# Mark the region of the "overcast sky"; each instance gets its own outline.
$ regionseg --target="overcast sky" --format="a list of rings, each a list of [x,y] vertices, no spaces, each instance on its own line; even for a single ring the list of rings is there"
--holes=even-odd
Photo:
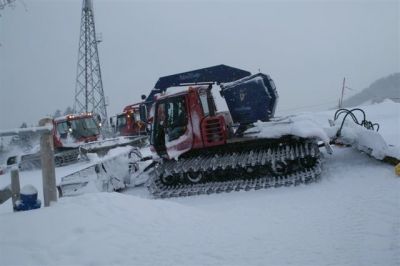
[[[280,98],[277,113],[288,113],[332,107],[337,103],[343,77],[347,78],[347,85],[357,91],[366,87],[378,78],[400,71],[400,1],[235,1],[128,1],[94,0],[94,12],[97,32],[102,34],[103,42],[98,46],[105,94],[108,99],[108,114],[113,115],[121,111],[125,105],[140,101],[140,94],[148,94],[159,77],[189,70],[220,64],[225,64],[255,72],[260,71],[271,75],[276,84]],[[59,109],[64,111],[67,106],[73,106],[82,0],[49,1],[29,0],[17,0],[15,8],[6,8],[0,11],[0,129],[19,127],[21,123],[36,124],[39,119]]]

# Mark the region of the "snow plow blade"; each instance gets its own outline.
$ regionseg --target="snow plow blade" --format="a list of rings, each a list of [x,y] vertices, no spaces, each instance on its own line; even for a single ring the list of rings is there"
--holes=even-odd
[[[144,135],[142,136],[124,137],[120,137],[98,141],[86,143],[82,145],[79,146],[79,152],[84,155],[88,153],[95,153],[99,155],[99,156],[103,156],[110,150],[117,147],[122,147],[130,145],[133,146],[138,147],[142,147],[144,146],[146,142],[148,137]]]
[[[108,154],[91,165],[63,177],[58,187],[59,195],[61,197],[78,195],[89,192],[100,192],[104,191],[108,192],[117,191],[123,189],[132,183],[131,178],[133,176],[138,177],[134,174],[140,170],[139,163],[142,158],[140,151],[135,147],[122,147],[112,150],[111,154]],[[126,149],[123,151],[120,149]]]

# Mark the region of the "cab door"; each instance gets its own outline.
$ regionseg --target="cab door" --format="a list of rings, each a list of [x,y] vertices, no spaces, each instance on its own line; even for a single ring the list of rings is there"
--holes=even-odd
[[[188,107],[188,94],[183,95],[175,97],[170,99],[166,105],[167,120],[166,129],[166,136],[165,143],[169,159],[175,158],[188,151],[192,149],[193,138],[192,129],[190,118],[190,113]]]
[[[168,98],[159,102],[156,107],[155,120],[152,137],[155,149],[160,157],[176,158],[183,153],[191,149],[192,145],[193,139],[189,114],[187,106],[187,100],[186,95],[179,96]]]
[[[165,140],[166,118],[166,114],[165,110],[166,102],[164,101],[156,103],[155,108],[154,120],[152,126],[151,132],[150,143],[156,152],[160,157],[167,157],[166,149],[165,144]]]

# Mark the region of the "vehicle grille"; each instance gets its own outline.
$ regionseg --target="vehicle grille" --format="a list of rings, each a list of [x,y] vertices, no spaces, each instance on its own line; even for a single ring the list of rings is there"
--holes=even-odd
[[[223,118],[224,117],[219,116],[217,117],[208,117],[203,120],[202,127],[204,144],[207,146],[212,146],[222,144],[225,142],[226,136],[225,124]]]

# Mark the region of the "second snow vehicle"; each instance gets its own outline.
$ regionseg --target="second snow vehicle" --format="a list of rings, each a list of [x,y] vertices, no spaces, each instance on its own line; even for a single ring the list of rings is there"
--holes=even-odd
[[[249,72],[224,65],[211,67],[177,74],[160,78],[145,102],[148,106],[152,106],[147,119],[151,125],[150,145],[159,158],[154,170],[154,175],[148,185],[150,193],[156,198],[196,195],[294,185],[316,181],[321,172],[318,138],[312,134],[294,134],[291,121],[272,121],[277,103],[278,95],[273,80],[267,75],[260,73],[253,75]],[[218,112],[211,90],[214,83],[219,85],[221,94],[225,99],[230,112]],[[172,94],[165,94],[166,89],[177,86],[187,86],[185,90]],[[253,130],[254,123],[264,123],[268,126],[267,133]]]
[[[100,134],[100,126],[101,126],[93,113],[83,113],[81,114],[69,114],[52,120],[53,128],[52,132],[54,149],[55,154],[54,155],[56,165],[58,166],[74,162],[78,159],[80,146],[86,143],[98,141]],[[25,154],[19,157],[15,156],[8,158],[7,163],[9,165],[18,163],[20,169],[24,170],[33,168],[40,167],[40,154],[37,150],[37,152]]]
[[[141,136],[146,135],[146,131],[145,124],[140,118],[140,113],[139,111],[140,105],[141,104],[138,103],[129,105],[124,108],[122,113],[117,114],[114,121],[110,121],[113,126],[114,130],[118,135],[123,136]]]
[[[66,115],[52,120],[53,128],[52,134],[53,136],[55,166],[60,166],[75,162],[78,160],[81,155],[85,155],[88,153],[96,153],[100,155],[105,155],[110,149],[121,146],[132,145],[141,145],[144,141],[145,137],[137,138],[127,138],[123,137],[108,139],[103,139],[100,132],[101,126],[100,119],[94,114],[90,112],[88,113]],[[36,152],[26,154],[19,156],[15,156],[8,158],[7,165],[17,164],[21,170],[25,170],[40,167],[40,151],[34,151]]]

